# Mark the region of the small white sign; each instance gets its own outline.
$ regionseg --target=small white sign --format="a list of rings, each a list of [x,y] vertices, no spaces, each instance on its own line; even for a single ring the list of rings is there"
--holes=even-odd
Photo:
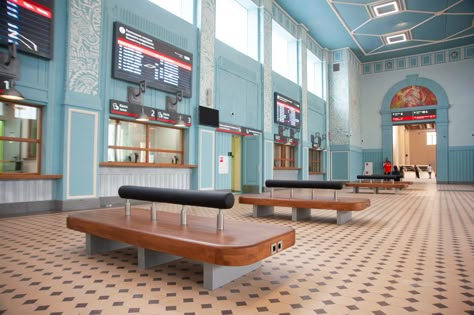
[[[228,174],[229,172],[229,157],[227,156],[219,156],[218,165],[219,165],[218,169],[218,173],[221,174]]]

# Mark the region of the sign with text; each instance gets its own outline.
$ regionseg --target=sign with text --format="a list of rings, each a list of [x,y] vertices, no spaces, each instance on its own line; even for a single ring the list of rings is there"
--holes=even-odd
[[[418,110],[406,111],[392,112],[392,122],[410,121],[423,120],[431,120],[436,119],[436,109],[430,109],[426,110]]]
[[[184,122],[187,127],[192,126],[192,121],[191,116],[183,114],[172,112],[167,111],[159,109],[143,106],[143,111],[150,121],[158,121],[163,123],[174,124],[180,119]],[[141,105],[129,103],[110,99],[110,113],[116,115],[135,118],[142,113],[142,107]]]
[[[219,128],[216,129],[217,131],[235,134],[238,135],[249,136],[253,135],[253,136],[262,134],[261,133],[261,131],[245,127],[235,125],[226,123],[222,123],[220,121],[219,125]]]

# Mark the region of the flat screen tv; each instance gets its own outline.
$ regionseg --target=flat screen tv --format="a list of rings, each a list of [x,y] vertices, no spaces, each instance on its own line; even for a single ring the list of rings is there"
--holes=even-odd
[[[218,128],[219,126],[219,111],[215,109],[203,106],[199,106],[198,112],[199,120],[199,124]]]
[[[3,47],[14,42],[17,46],[17,50],[48,59],[52,59],[53,41],[53,16],[54,0],[0,0],[0,43]]]
[[[141,80],[146,80],[147,86],[167,92],[174,93],[181,91],[183,96],[189,98],[192,96],[192,80],[193,56],[191,53],[174,46],[121,23],[116,21],[114,24],[113,47],[113,56],[112,77],[122,80],[138,84]]]
[[[300,120],[301,114],[300,107],[300,103],[290,98],[276,92],[274,94],[274,111],[275,123],[290,127],[296,128],[300,128]]]

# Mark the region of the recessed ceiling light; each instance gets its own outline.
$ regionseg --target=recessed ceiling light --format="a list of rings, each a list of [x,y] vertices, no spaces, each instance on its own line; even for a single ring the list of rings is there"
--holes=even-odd
[[[407,41],[407,37],[405,33],[401,33],[403,34],[398,34],[387,36],[385,37],[387,44],[393,44]]]
[[[391,1],[389,2],[373,6],[373,10],[375,14],[376,17],[384,16],[386,15],[395,13],[400,11],[397,1]]]

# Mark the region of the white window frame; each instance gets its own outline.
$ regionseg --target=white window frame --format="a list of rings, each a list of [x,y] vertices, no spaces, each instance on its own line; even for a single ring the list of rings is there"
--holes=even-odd
[[[323,64],[321,60],[314,54],[309,50],[307,50],[307,86],[308,90],[317,96],[323,99]]]
[[[194,0],[148,0],[152,3],[159,6],[169,12],[181,18],[191,24],[193,24]]]
[[[437,143],[437,138],[436,131],[430,131],[426,132],[426,144],[429,145],[436,145]]]
[[[288,32],[274,20],[272,22],[272,67],[273,71],[298,84],[298,52],[297,39]]]
[[[251,0],[216,0],[216,38],[231,47],[255,60],[258,60],[258,8]]]

